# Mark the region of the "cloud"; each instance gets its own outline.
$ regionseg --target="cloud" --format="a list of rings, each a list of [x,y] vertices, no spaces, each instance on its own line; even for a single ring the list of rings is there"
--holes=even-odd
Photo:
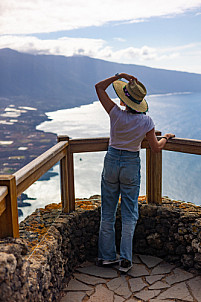
[[[42,40],[38,38],[31,36],[14,36],[9,35],[5,36],[0,36],[0,48],[9,48],[14,49],[21,52],[25,52],[33,54],[43,54],[62,55],[67,56],[80,55],[84,55],[88,56],[93,57],[99,52],[99,50],[103,48],[105,44],[105,41],[98,39],[73,38],[64,37],[56,40]]]
[[[111,49],[105,48],[103,48],[102,51],[99,51],[99,57],[100,55],[102,59],[108,59],[116,62],[120,62],[130,64],[142,64],[146,64],[150,62],[148,61],[158,61],[166,59],[166,60],[174,58],[178,56],[178,52],[177,49],[172,48],[172,50],[166,49],[155,48],[144,45],[145,46],[139,47],[141,48],[129,47],[120,50],[114,51],[110,48]],[[109,55],[109,58],[106,58],[106,54]]]
[[[127,40],[125,38],[117,37],[116,37],[112,39],[118,42],[125,42]]]
[[[161,0],[126,0],[123,2],[119,0],[76,0],[72,1],[68,0],[22,0],[18,1],[14,0],[1,0],[0,5],[0,34],[26,34],[48,32],[53,32],[91,26],[99,26],[112,21],[117,21],[141,22],[145,19],[152,17],[161,17],[184,13],[187,11],[192,10],[201,6],[201,0],[193,0],[189,1],[183,0],[171,0],[167,1]]]
[[[173,69],[201,73],[201,66],[196,62],[200,61],[201,53],[201,43],[191,43],[174,47],[160,47],[156,48],[145,45],[141,47],[126,47],[115,51],[107,42],[101,39],[95,39],[73,38],[65,37],[55,40],[44,40],[31,36],[12,36],[8,35],[6,36],[0,36],[0,48],[11,48],[21,52],[25,52],[33,54],[46,54],[70,56],[77,55],[83,55],[119,63],[144,65],[152,67],[160,68]]]
[[[56,40],[42,40],[33,36],[15,36],[8,35],[6,36],[0,36],[0,48],[11,48],[21,52],[25,52],[33,54],[48,54],[69,56],[78,55],[84,55],[96,58],[104,59],[112,61],[125,63],[129,63],[136,59],[142,61],[153,59],[157,59],[158,54],[157,49],[146,46],[139,48],[129,47],[121,49],[116,51],[103,40],[101,39],[72,38],[67,37],[63,37]]]

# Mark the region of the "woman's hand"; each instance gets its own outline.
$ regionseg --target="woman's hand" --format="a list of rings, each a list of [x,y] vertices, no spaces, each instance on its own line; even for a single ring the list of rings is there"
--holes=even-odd
[[[95,85],[96,91],[99,99],[106,111],[109,113],[114,106],[115,104],[109,97],[106,92],[107,87],[115,81],[120,78],[124,78],[125,79],[129,82],[132,82],[134,79],[137,83],[138,81],[136,80],[138,79],[133,76],[125,73],[121,73],[119,74],[106,79],[99,82]]]
[[[119,75],[120,77],[125,79],[129,82],[132,82],[134,79],[137,83],[138,82],[137,78],[132,75],[131,75],[124,73],[120,73]]]
[[[169,139],[175,137],[175,135],[171,133],[167,133],[163,136],[167,137],[167,139]]]
[[[155,133],[155,129],[153,127],[153,129],[146,133],[146,137],[151,148],[153,152],[160,152],[165,146],[168,139],[175,137],[175,135],[171,133],[166,133],[158,142],[158,140]],[[166,137],[167,139],[163,138]]]

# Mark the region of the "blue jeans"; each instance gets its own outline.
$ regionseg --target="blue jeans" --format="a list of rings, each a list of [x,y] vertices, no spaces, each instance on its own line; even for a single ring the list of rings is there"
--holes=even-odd
[[[101,189],[101,219],[99,233],[99,247],[98,258],[105,260],[112,260],[116,259],[115,229],[116,212],[120,195],[121,193],[121,207],[122,229],[120,248],[120,259],[127,259],[132,262],[132,246],[133,236],[138,217],[138,200],[140,185],[140,161],[139,152],[134,152],[119,150],[109,146],[109,147],[104,160],[104,166],[102,174]]]

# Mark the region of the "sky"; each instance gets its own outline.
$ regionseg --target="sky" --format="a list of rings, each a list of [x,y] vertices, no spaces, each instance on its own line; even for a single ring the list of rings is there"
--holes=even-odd
[[[78,55],[83,55],[112,62],[141,65],[158,68],[191,72],[201,74],[201,0],[86,0],[4,0],[0,0],[0,48],[10,48],[22,52],[34,54],[48,54],[69,56]]]

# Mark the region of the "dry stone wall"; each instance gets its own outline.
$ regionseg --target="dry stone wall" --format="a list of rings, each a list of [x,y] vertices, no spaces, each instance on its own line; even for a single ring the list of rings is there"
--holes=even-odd
[[[151,255],[155,255],[163,258],[167,261],[176,263],[179,266],[183,266],[185,269],[201,273],[201,207],[188,203],[177,201],[173,201],[165,197],[161,206],[142,204],[139,205],[140,216],[136,230],[134,241],[134,251],[137,253],[141,253]]]
[[[78,265],[86,260],[95,258],[97,254],[98,235],[100,216],[100,196],[95,196],[88,200],[78,200],[76,203],[76,211],[69,214],[62,213],[60,206],[50,206],[45,209],[38,209],[30,216],[23,221],[20,226],[20,239],[16,239],[8,238],[0,240],[0,301],[9,302],[22,301],[29,302],[56,301],[71,274]],[[139,220],[136,229],[134,239],[134,253],[146,254],[159,256],[184,268],[197,274],[201,274],[201,208],[193,205],[164,198],[162,205],[148,205],[143,201],[139,203]],[[119,246],[121,228],[120,207],[117,212],[116,234],[117,246]]]

